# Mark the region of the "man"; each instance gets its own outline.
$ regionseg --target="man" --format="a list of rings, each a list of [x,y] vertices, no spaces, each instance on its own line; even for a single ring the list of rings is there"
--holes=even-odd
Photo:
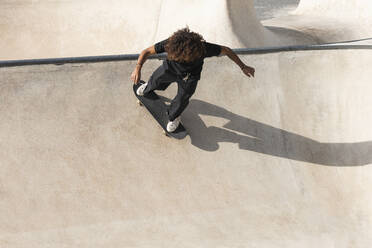
[[[164,90],[173,82],[177,82],[178,88],[176,97],[172,100],[168,110],[168,115],[169,121],[167,125],[167,131],[172,132],[176,130],[180,122],[180,116],[187,106],[190,98],[194,93],[201,75],[204,59],[207,57],[226,55],[240,67],[243,73],[249,77],[254,76],[255,69],[244,64],[234,52],[230,48],[206,42],[200,34],[192,32],[186,27],[174,33],[171,37],[152,46],[142,51],[138,59],[136,67],[131,75],[131,79],[135,84],[139,83],[141,76],[141,68],[150,55],[167,52],[167,58],[159,68],[155,70],[147,83],[140,86],[137,91],[137,95],[144,95],[154,90]]]

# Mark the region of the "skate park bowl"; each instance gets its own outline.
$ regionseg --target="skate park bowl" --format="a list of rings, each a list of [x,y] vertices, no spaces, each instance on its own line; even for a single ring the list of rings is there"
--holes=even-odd
[[[371,95],[372,61],[370,0],[301,0],[297,9],[289,15],[260,22],[256,17],[252,0],[111,0],[103,1],[5,0],[0,3],[0,145],[0,247],[14,248],[59,247],[244,247],[366,248],[372,243],[372,110]],[[207,41],[241,49],[234,49],[243,61],[256,69],[256,77],[248,78],[226,57],[206,58],[202,76],[197,89],[181,119],[190,136],[180,141],[168,138],[146,110],[137,105],[130,77],[140,50],[153,44],[186,25],[203,35]],[[162,55],[152,57],[143,68],[142,79],[147,80],[164,59]],[[157,92],[169,102],[177,91],[173,84],[166,92]]]
[[[308,35],[309,39],[313,39],[316,44],[335,43],[342,43],[340,42],[359,44],[372,44],[372,2],[368,0],[357,0],[353,1],[343,0],[301,0],[296,10],[292,11],[289,15],[285,15],[260,22],[264,26],[275,33],[295,32]]]
[[[283,17],[265,21],[261,23],[257,18],[254,6],[254,0],[139,0],[135,1],[127,0],[79,0],[71,1],[39,0],[2,0],[0,4],[0,60],[47,58],[139,53],[143,49],[161,40],[166,38],[176,30],[187,25],[193,30],[202,34],[207,41],[228,46],[232,48],[256,48],[260,47],[310,45],[344,41],[358,40],[372,37],[372,26],[371,15],[372,5],[370,0],[301,0],[297,10]]]
[[[182,116],[182,121],[190,136],[180,141],[166,137],[148,112],[137,105],[129,77],[136,63],[137,55],[0,62],[1,87],[0,92],[0,247],[255,247],[368,247],[372,240],[372,128],[371,78],[372,46],[320,46],[273,49],[246,49],[236,50],[243,61],[256,69],[256,78],[247,78],[226,56],[206,59],[202,76],[196,92]],[[146,81],[161,62],[161,55],[147,61],[141,77]],[[167,100],[174,96],[177,87],[173,85],[166,92],[158,92]]]

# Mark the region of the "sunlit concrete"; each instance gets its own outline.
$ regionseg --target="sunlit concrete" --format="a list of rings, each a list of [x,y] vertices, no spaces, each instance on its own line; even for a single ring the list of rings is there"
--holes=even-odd
[[[372,50],[332,50],[328,51],[302,51],[240,56],[246,63],[256,68],[256,78],[249,79],[227,58],[207,59],[198,89],[181,119],[191,135],[182,141],[167,138],[147,111],[137,105],[129,77],[136,61],[78,64],[31,66],[0,68],[1,85],[0,96],[0,247],[270,247],[315,247],[366,248],[372,243],[372,136],[371,71],[368,66],[372,63]],[[143,74],[145,80],[161,62],[152,59],[145,64]],[[175,93],[175,85],[164,96],[170,99]]]
[[[97,0],[63,0],[59,1],[49,0],[36,1],[26,0],[0,1],[0,60],[81,56],[138,53],[143,49],[169,36],[178,29],[188,26],[193,30],[201,33],[207,41],[237,48],[282,45],[313,44],[317,42],[310,36],[292,31],[281,32],[268,30],[257,20],[252,0],[109,0],[105,1]]]
[[[109,0],[105,1],[95,0],[64,0],[60,1],[48,0],[37,1],[29,0],[10,0],[0,2],[0,60],[100,55],[137,53],[143,49],[169,36],[178,29],[187,26],[203,35],[206,40],[235,48],[317,44],[364,39],[372,37],[371,4],[369,0],[350,1],[342,0],[302,0],[297,10],[287,16],[259,22],[256,15],[252,0]]]
[[[262,22],[264,26],[268,27],[272,30],[291,31],[296,31],[303,34],[307,34],[319,43],[323,43],[358,40],[363,39],[372,39],[372,2],[368,0],[357,0],[353,1],[343,0],[301,0],[297,9],[287,16],[267,20]],[[365,42],[364,43],[372,43],[371,41]]]

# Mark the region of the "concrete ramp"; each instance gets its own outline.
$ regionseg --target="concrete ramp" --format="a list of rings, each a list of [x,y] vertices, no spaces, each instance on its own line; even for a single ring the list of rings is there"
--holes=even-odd
[[[62,0],[58,1],[52,0],[35,1],[31,0],[3,0],[0,4],[0,31],[1,35],[0,44],[0,60],[83,56],[138,53],[143,49],[152,45],[157,42],[170,36],[175,31],[188,25],[193,30],[201,33],[206,40],[234,48],[250,48],[280,46],[306,45],[372,38],[371,4],[369,0],[350,1],[344,0],[303,0],[296,11],[291,15],[261,22],[257,19],[253,0],[108,0],[104,1],[96,0]]]
[[[175,31],[188,25],[193,30],[202,34],[207,41],[222,43],[235,48],[252,47],[261,46],[266,43],[266,36],[269,35],[257,19],[254,7],[254,1],[250,0],[192,0],[194,1],[186,0],[163,0],[159,17],[159,23],[157,29],[157,35],[155,40],[161,40],[169,37]]]
[[[367,40],[368,44],[371,44],[372,32],[372,2],[368,0],[357,0],[353,1],[343,0],[301,0],[297,9],[290,15],[262,22],[264,23],[262,24],[272,30],[283,30],[281,29],[296,31],[310,36],[319,43],[332,43],[337,42]]]
[[[315,44],[314,40],[303,35],[279,34],[265,29],[256,17],[253,0],[108,0],[104,1],[96,0],[63,0],[58,1],[50,0],[35,1],[29,0],[8,0],[0,2],[0,32],[3,36],[0,40],[0,60],[83,56],[137,53],[159,41],[168,37],[174,32],[188,25],[191,29],[201,33],[206,40],[235,48],[256,47],[280,45]]]
[[[302,14],[311,13],[314,15],[331,16],[336,17],[342,19],[347,19],[351,18],[356,19],[361,19],[360,22],[370,21],[372,17],[371,14],[372,9],[372,5],[371,1],[365,0],[348,1],[346,0],[301,0],[297,9],[295,13]]]
[[[368,247],[372,240],[372,170],[372,129],[371,76],[372,51],[364,49],[346,50],[299,51],[254,55],[241,55],[243,60],[256,68],[256,77],[250,80],[226,58],[207,59],[198,89],[182,119],[190,134],[186,139],[179,141],[167,138],[144,108],[137,106],[129,78],[136,61],[53,65],[38,65],[0,68],[1,85],[0,92],[0,247],[281,247]],[[144,67],[143,78],[147,79],[161,61],[149,60]],[[175,85],[163,97],[170,98],[175,94]]]
[[[161,5],[161,0],[108,0],[104,1],[96,0],[58,0],[43,0],[39,1],[29,0],[6,0],[0,2],[0,31],[2,35],[0,42],[0,59],[23,59],[80,56],[102,55],[132,53],[136,53],[153,43],[156,32],[156,27]]]

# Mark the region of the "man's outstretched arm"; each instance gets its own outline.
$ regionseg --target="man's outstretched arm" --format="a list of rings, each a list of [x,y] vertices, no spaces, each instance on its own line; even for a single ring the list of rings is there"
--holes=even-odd
[[[240,59],[235,52],[230,49],[229,47],[221,46],[221,51],[220,55],[226,55],[240,67],[244,74],[248,76],[249,77],[254,77],[255,69],[244,64]]]
[[[141,69],[143,65],[146,61],[149,56],[155,54],[156,54],[155,47],[153,46],[150,47],[142,51],[138,58],[136,66],[134,70],[131,75],[131,80],[136,84],[140,81],[141,77]]]

